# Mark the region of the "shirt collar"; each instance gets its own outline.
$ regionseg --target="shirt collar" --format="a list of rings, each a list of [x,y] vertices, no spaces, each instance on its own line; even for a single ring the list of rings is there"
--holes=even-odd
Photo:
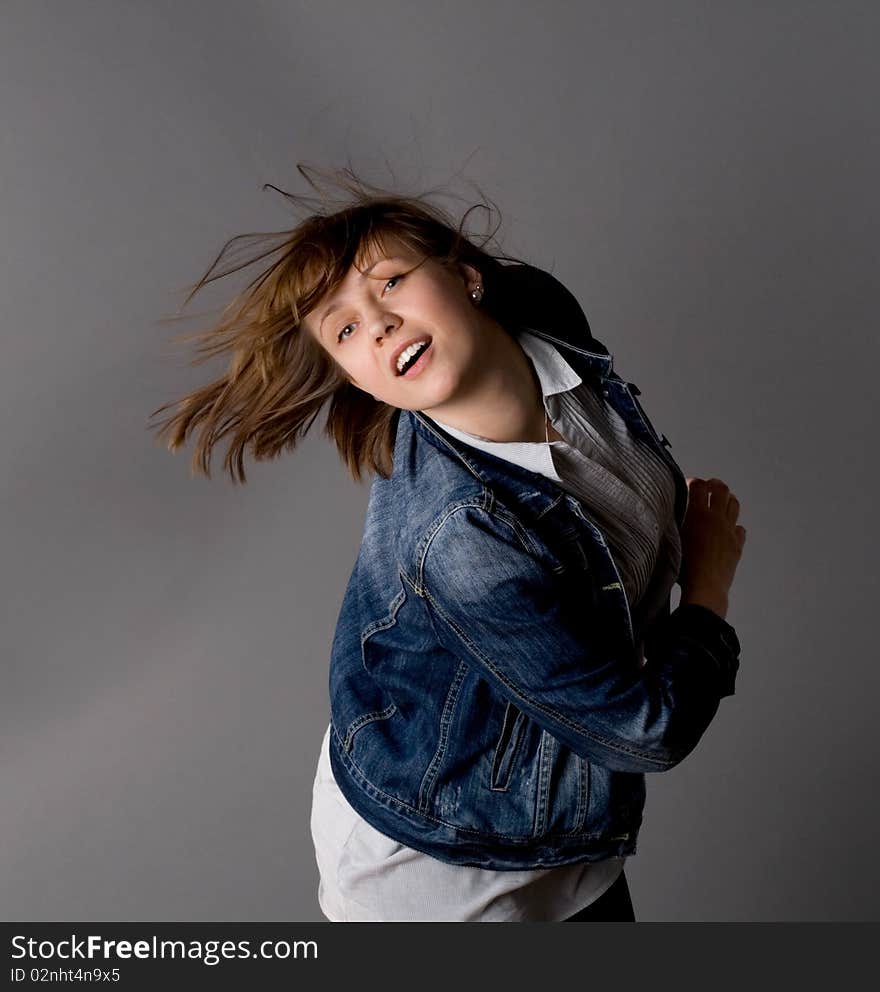
[[[582,383],[582,377],[565,361],[558,349],[526,328],[520,328],[516,338],[534,366],[540,382],[542,393],[545,398],[550,395],[569,391]]]

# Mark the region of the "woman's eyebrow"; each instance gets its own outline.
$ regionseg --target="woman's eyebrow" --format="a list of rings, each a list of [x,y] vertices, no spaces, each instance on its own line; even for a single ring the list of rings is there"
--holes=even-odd
[[[404,261],[400,256],[394,255],[393,256],[381,257],[374,262],[359,274],[358,279],[358,283],[363,283],[374,267],[382,262],[389,261]],[[344,305],[343,303],[332,303],[324,312],[319,325],[319,333],[327,317]]]

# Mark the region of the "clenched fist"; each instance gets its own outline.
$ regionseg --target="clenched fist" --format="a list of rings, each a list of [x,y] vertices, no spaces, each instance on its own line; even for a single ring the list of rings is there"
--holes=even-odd
[[[691,602],[706,606],[724,618],[727,612],[729,592],[746,538],[746,529],[737,524],[740,508],[740,502],[721,479],[687,478],[688,492],[688,503],[682,527],[682,563],[679,580],[682,590],[681,603]]]

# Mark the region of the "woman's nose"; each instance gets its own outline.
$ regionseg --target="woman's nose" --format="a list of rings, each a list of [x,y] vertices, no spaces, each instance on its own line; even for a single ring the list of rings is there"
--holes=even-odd
[[[375,321],[375,333],[377,342],[389,336],[398,326],[399,322],[387,314],[383,314]]]

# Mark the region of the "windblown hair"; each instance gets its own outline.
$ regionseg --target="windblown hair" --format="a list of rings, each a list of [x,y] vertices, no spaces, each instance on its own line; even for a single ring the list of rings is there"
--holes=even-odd
[[[349,195],[332,211],[325,196],[320,197],[323,209],[309,215],[291,231],[240,235],[228,241],[208,270],[190,290],[184,308],[204,285],[277,253],[281,254],[223,309],[219,322],[207,330],[180,339],[198,342],[193,366],[225,353],[230,355],[227,370],[219,379],[151,413],[152,418],[175,406],[177,410],[160,423],[157,436],[166,438],[169,450],[177,451],[198,428],[200,432],[192,458],[192,471],[210,478],[211,449],[227,434],[232,435],[224,464],[234,482],[246,483],[243,455],[248,448],[256,461],[276,458],[284,449],[292,451],[314,422],[325,402],[330,402],[323,433],[333,440],[354,481],[361,482],[365,469],[388,479],[393,469],[393,449],[400,409],[379,401],[349,382],[342,368],[301,325],[303,319],[338,287],[353,264],[360,270],[373,252],[384,252],[388,235],[398,239],[423,258],[432,257],[443,265],[470,264],[480,272],[485,289],[484,310],[506,327],[503,293],[492,293],[501,282],[502,260],[521,261],[499,252],[494,255],[462,233],[472,206],[457,225],[443,209],[426,202],[429,192],[410,197],[383,191],[358,179],[349,168],[336,174],[335,183]],[[276,241],[281,242],[226,270],[212,275],[229,247],[242,239]],[[314,198],[294,196],[271,186],[291,201],[307,203]],[[320,192],[302,165],[297,170]]]

